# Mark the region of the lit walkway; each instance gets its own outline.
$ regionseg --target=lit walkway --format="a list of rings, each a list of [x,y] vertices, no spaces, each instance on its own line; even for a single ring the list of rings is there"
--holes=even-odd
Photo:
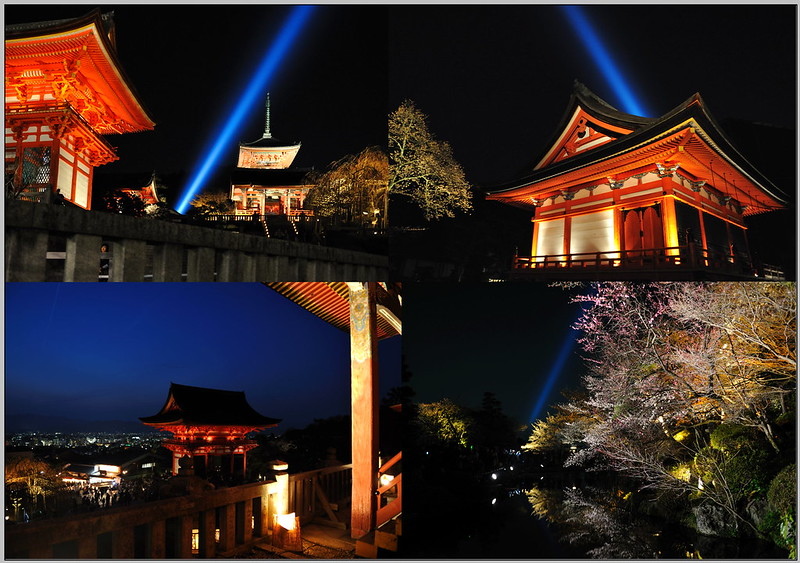
[[[348,530],[317,524],[310,523],[302,526],[302,553],[284,550],[273,546],[266,540],[255,545],[251,550],[234,556],[234,558],[253,559],[353,559],[355,555],[355,540],[351,539]]]

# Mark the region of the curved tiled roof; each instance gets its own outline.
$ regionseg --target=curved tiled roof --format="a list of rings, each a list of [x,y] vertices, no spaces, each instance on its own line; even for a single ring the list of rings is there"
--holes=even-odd
[[[520,178],[489,188],[487,192],[492,200],[511,194],[532,184],[615,158],[661,139],[665,139],[681,128],[694,127],[702,140],[735,170],[761,190],[768,198],[779,206],[785,204],[787,196],[749,162],[735,147],[710,114],[702,97],[696,93],[670,111],[658,118],[641,117],[620,112],[604,101],[582,84],[576,81],[568,106],[552,140],[546,147],[545,153],[553,148],[578,106],[589,114],[611,125],[632,131],[593,149],[585,151],[574,156],[545,165]]]
[[[144,424],[156,426],[182,425],[223,426],[246,426],[260,428],[276,426],[281,420],[264,416],[253,409],[246,400],[245,393],[241,391],[232,391],[190,386],[172,383],[167,400],[159,413],[148,417],[139,417]]]

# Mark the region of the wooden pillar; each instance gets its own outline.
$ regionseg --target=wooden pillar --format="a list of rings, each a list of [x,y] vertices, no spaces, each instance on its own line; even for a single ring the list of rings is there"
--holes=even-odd
[[[158,520],[150,524],[151,528],[151,558],[156,559],[164,559],[166,554],[166,547],[165,543],[166,539],[166,520]]]
[[[66,253],[64,277],[64,282],[97,282],[100,265],[100,251],[103,239],[99,236],[79,234],[73,234],[66,239]]]
[[[677,220],[675,205],[675,199],[672,197],[664,197],[662,201],[663,222],[664,230],[664,242],[666,247],[679,247]],[[670,250],[667,255],[677,255],[679,250]]]
[[[614,242],[615,248],[612,249],[621,253],[616,256],[620,257],[622,256],[621,251],[624,251],[625,247],[624,234],[624,229],[623,212],[621,207],[615,207],[613,210],[613,220]]]
[[[351,537],[358,538],[366,534],[374,527],[376,508],[376,488],[378,452],[378,390],[376,304],[376,282],[349,283],[350,291],[351,380],[352,448],[352,490]]]

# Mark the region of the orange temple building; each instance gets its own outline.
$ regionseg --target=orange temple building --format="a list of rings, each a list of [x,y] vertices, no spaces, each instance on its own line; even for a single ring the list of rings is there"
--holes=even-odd
[[[251,432],[277,426],[281,420],[262,416],[249,405],[243,392],[220,390],[189,386],[172,383],[165,404],[157,414],[139,419],[145,424],[173,434],[172,438],[165,441],[164,446],[173,453],[173,474],[178,474],[180,458],[187,456],[193,460],[195,473],[202,477],[210,477],[215,474],[221,478],[244,477],[246,470],[247,452],[257,447],[257,443],[246,436]]]
[[[102,14],[98,9],[81,18],[5,26],[5,173],[6,191],[21,199],[49,201],[52,194],[59,193],[65,200],[90,210],[94,168],[118,159],[113,147],[105,140],[104,135],[152,130],[154,125],[120,64],[116,53],[113,13]]]
[[[738,152],[718,126],[698,93],[660,118],[647,118],[619,112],[578,82],[554,138],[530,175],[490,191],[486,198],[533,211],[532,255],[516,257],[512,278],[592,278],[600,272],[604,278],[629,279],[644,277],[651,279],[749,279],[761,274],[750,256],[744,217],[786,207],[785,196]]]
[[[266,100],[265,128],[261,138],[249,143],[240,143],[237,167],[232,174],[230,198],[235,204],[235,215],[284,215],[290,217],[305,215],[314,215],[312,211],[303,209],[305,199],[312,186],[305,183],[304,178],[309,170],[290,168],[301,146],[301,142],[287,142],[273,137],[271,132],[270,99],[268,94]]]
[[[145,185],[140,186],[142,187],[128,188],[121,188],[120,191],[129,195],[130,196],[139,198],[144,205],[152,205],[160,203],[160,197],[157,191],[156,175],[154,171]]]

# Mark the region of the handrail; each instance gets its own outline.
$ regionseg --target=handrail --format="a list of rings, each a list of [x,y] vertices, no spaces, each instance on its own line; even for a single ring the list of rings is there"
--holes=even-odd
[[[514,269],[590,268],[603,268],[618,269],[655,267],[662,266],[673,268],[688,268],[697,267],[748,272],[753,269],[749,256],[745,254],[719,251],[690,244],[689,245],[643,249],[597,251],[578,253],[529,256],[516,256],[513,265]]]
[[[378,470],[379,474],[384,473],[402,459],[402,451],[400,451],[388,461]]]
[[[402,512],[402,473],[400,472],[393,476],[392,480],[386,484],[378,487],[376,493],[378,496],[378,506],[376,514],[376,527],[379,527],[398,515]],[[402,451],[400,451],[388,461],[382,465],[378,472],[378,481],[380,484],[380,476],[384,474],[391,468],[398,464],[402,459]],[[396,494],[394,498],[389,499],[387,493],[392,490],[396,490]],[[385,500],[387,504],[383,504]]]
[[[306,472],[290,474],[289,477],[290,481],[294,480],[310,478],[316,475],[322,475],[352,469],[352,463],[350,464],[345,464],[306,471]]]

